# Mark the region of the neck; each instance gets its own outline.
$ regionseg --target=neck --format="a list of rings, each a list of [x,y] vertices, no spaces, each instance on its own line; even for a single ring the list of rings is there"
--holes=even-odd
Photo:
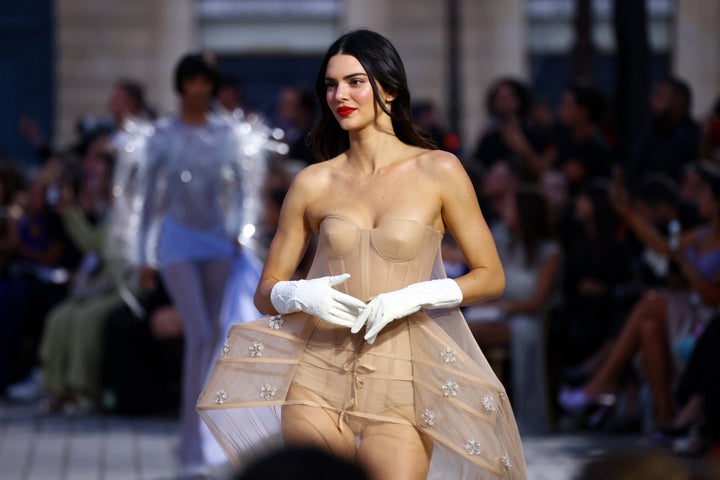
[[[391,130],[384,130],[378,126],[372,126],[362,131],[350,132],[349,138],[350,142],[350,147],[347,152],[348,161],[351,165],[364,173],[371,174],[392,163],[395,156],[391,152],[399,146],[400,142]]]
[[[183,122],[188,124],[199,125],[204,124],[207,120],[207,110],[194,108],[183,106],[180,113],[180,117]]]

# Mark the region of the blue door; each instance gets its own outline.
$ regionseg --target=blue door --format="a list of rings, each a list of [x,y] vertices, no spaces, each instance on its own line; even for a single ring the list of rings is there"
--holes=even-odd
[[[31,148],[19,133],[19,122],[23,115],[32,116],[37,122],[46,139],[52,139],[53,129],[53,106],[54,92],[53,63],[53,33],[52,0],[0,0],[0,158],[5,158],[19,163],[25,168],[30,168],[41,162],[33,153]]]

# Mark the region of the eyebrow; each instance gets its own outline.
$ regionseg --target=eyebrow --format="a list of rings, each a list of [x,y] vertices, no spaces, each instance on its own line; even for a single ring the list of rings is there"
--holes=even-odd
[[[360,72],[356,73],[354,73],[347,75],[344,76],[343,79],[346,80],[354,77],[361,76],[367,77],[367,74]],[[335,80],[331,77],[326,77],[325,79],[326,81],[331,80]]]

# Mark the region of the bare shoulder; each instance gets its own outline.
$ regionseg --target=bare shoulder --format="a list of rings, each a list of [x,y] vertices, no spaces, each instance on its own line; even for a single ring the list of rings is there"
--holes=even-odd
[[[441,150],[427,150],[419,156],[419,165],[423,171],[438,181],[447,181],[451,182],[464,181],[468,178],[465,168],[457,157],[452,153]]]
[[[309,191],[317,191],[322,190],[324,186],[331,185],[335,169],[332,164],[333,160],[326,161],[309,165],[300,171],[294,178],[292,184],[292,188],[296,190]]]

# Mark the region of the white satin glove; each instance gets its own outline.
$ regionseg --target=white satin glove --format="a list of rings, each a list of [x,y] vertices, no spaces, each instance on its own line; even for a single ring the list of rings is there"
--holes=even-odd
[[[418,311],[422,308],[427,309],[446,308],[459,306],[463,298],[462,292],[454,280],[446,278],[412,284],[402,289],[380,294],[368,303],[366,308],[360,313],[351,329],[351,333],[356,333],[366,324],[365,340],[372,344],[379,333],[387,324],[396,319],[405,317]]]
[[[351,276],[347,273],[335,276],[328,276],[307,280],[284,281],[276,282],[271,291],[270,298],[273,305],[279,314],[287,314],[301,311],[320,318],[330,323],[346,327],[352,327],[359,313],[366,307],[366,303],[331,287],[344,283]]]

